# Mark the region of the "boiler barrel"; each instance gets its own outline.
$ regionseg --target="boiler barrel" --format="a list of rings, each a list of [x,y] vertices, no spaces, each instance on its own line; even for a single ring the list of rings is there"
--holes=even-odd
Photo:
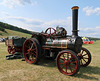
[[[66,37],[65,39],[61,40],[63,39],[54,39],[56,40],[48,39],[47,42],[44,44],[51,47],[52,48],[67,48],[67,42]]]
[[[76,52],[77,53],[79,53],[81,49],[82,44],[82,40],[81,37],[77,37],[79,36],[75,37],[70,37],[63,39],[59,39],[51,40],[53,39],[48,39],[47,42],[46,41],[44,46],[50,48],[59,48],[70,49]]]

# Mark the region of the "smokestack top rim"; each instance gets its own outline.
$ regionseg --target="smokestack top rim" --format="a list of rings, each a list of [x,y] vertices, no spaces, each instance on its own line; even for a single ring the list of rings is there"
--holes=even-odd
[[[79,7],[78,6],[74,6],[70,9],[74,10],[75,9],[79,9]]]

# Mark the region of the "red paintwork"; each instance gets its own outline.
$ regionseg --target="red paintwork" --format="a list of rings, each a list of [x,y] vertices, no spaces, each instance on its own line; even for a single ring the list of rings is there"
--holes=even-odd
[[[75,55],[73,55],[71,52],[68,51],[60,52],[60,54],[57,56],[57,66],[60,72],[66,75],[73,75],[77,71],[77,68],[78,68],[78,62],[76,58]],[[72,58],[74,58],[74,61],[71,60]],[[70,56],[72,57],[70,58]],[[75,65],[74,67],[73,65]],[[61,62],[60,62],[61,59]],[[63,67],[62,67],[63,64]],[[69,66],[69,69],[68,69]],[[72,70],[73,67],[73,70]],[[65,55],[67,55],[65,56]],[[66,57],[66,56],[68,56]],[[66,59],[67,59],[67,60]],[[72,65],[71,65],[72,64]]]
[[[93,41],[83,41],[83,44],[93,44],[95,42]]]
[[[36,43],[31,39],[27,39],[24,43],[23,50],[23,54],[25,58],[26,62],[28,62],[28,63],[32,64],[36,61],[37,55],[37,50]]]
[[[18,47],[8,46],[8,53],[11,54],[15,54],[15,52],[22,52],[22,47]]]
[[[45,32],[45,34],[49,35],[47,36],[53,36],[51,35],[56,34],[56,30],[53,28],[48,28]],[[48,33],[48,31],[49,31],[49,32]],[[53,32],[52,33],[52,31],[53,31]]]
[[[89,44],[93,44],[94,42],[95,41],[90,41]]]

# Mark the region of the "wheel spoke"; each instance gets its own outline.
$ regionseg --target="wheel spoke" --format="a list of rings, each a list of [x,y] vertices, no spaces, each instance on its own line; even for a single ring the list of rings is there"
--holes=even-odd
[[[31,48],[32,50],[33,44],[32,42]]]
[[[30,45],[27,46],[29,50],[31,47]]]
[[[36,51],[32,51],[35,53],[36,55]]]
[[[26,45],[25,46],[26,48],[30,48]]]
[[[74,57],[72,57],[68,60],[70,60]]]
[[[32,53],[32,54],[36,56],[36,54]]]
[[[89,59],[90,58],[82,57],[85,59]]]
[[[67,65],[66,67],[66,74],[67,72]]]
[[[82,55],[84,51],[85,50],[82,50]]]
[[[75,67],[71,65],[69,66],[75,69]]]
[[[65,61],[65,57],[63,53],[63,55]]]
[[[64,63],[64,66],[60,69],[63,69],[66,65]]]
[[[76,61],[71,61],[73,62],[69,62],[72,63],[76,63]]]
[[[51,27],[50,29],[50,36],[51,34]]]
[[[66,64],[64,62],[62,63],[58,63],[61,64]]]
[[[31,48],[31,43],[32,43],[30,39],[28,42],[29,47]]]
[[[82,66],[83,65],[82,60],[81,58],[80,62]]]
[[[67,59],[69,59],[69,54],[67,54]]]
[[[69,67],[72,74],[72,70],[70,66],[70,64]]]
[[[36,48],[34,49],[32,49],[31,52],[34,52],[36,55]]]
[[[83,57],[83,59],[86,63],[86,59],[85,61]]]
[[[35,51],[37,49],[35,48],[30,51]]]
[[[81,55],[84,56],[89,54],[83,54],[85,55]]]

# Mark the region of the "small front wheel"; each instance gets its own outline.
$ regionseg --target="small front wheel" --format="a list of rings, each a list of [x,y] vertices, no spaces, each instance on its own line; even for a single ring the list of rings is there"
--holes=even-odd
[[[78,56],[80,60],[80,66],[81,66],[85,67],[89,65],[91,61],[91,54],[86,48],[82,47],[81,51],[78,55]]]
[[[57,65],[57,66],[60,72],[66,75],[74,76],[72,75],[74,75],[79,71],[80,67],[80,62],[77,56],[76,57],[76,53],[70,50],[66,50],[62,51],[58,54],[57,59],[57,63],[56,61]]]

